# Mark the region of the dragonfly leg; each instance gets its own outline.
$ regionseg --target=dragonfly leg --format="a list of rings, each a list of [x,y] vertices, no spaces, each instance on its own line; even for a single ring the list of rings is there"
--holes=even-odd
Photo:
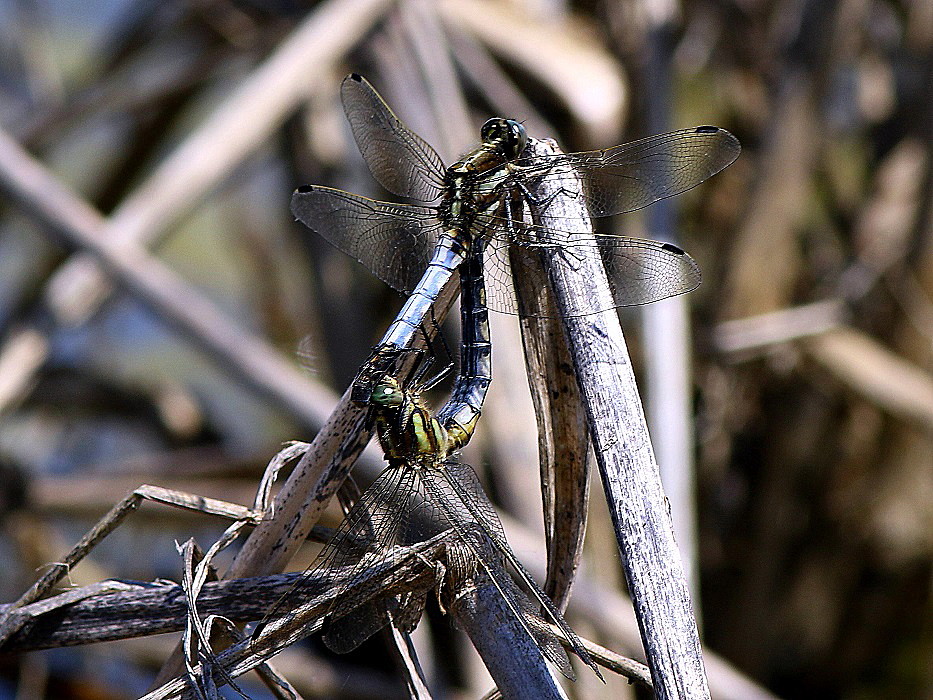
[[[418,366],[412,377],[410,384],[417,387],[419,392],[425,392],[434,387],[450,374],[454,367],[451,351],[444,337],[432,306],[430,311],[431,321],[430,319],[431,329],[427,328],[423,321],[420,327],[426,344],[426,357]],[[440,358],[444,358],[444,365],[425,381],[424,378]]]
[[[374,386],[386,376],[394,376],[398,373],[400,362],[402,358],[413,353],[418,354],[425,353],[422,348],[407,348],[387,343],[383,343],[375,347],[354,380],[351,391],[351,400],[358,403],[368,403]]]
[[[524,183],[519,183],[517,188],[523,193],[523,198],[539,212],[545,212],[552,202],[558,197],[562,198],[574,194],[570,190],[560,187],[556,189],[548,195],[540,197],[533,195]]]

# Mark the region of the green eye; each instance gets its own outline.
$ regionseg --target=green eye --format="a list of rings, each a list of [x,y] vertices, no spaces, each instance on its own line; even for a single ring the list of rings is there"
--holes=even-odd
[[[371,401],[376,404],[387,406],[397,405],[401,403],[402,399],[402,392],[397,388],[388,384],[379,384],[374,389],[371,395]]]

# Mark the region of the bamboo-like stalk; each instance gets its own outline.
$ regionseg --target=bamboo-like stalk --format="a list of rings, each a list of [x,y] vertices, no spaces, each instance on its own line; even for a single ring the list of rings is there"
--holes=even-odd
[[[533,700],[540,698],[567,698],[530,636],[519,624],[494,586],[490,584],[478,588],[470,594],[460,598],[454,612],[458,621],[466,631],[490,673],[503,697]]]
[[[622,559],[657,697],[662,698],[710,698],[692,605],[640,399],[616,312],[588,314],[594,300],[602,300],[601,308],[612,308],[612,298],[599,253],[583,255],[578,248],[573,256],[563,255],[559,246],[551,248],[541,248],[549,269],[549,279],[562,317],[589,420],[597,460]],[[549,230],[590,231],[589,217],[581,196],[581,185],[572,170],[530,184],[531,195],[541,204],[533,214],[537,223]],[[528,155],[543,155],[556,152],[555,147],[530,139]]]
[[[548,563],[544,589],[561,611],[566,608],[582,554],[589,505],[589,433],[579,388],[574,375],[567,340],[557,316],[552,297],[543,289],[534,289],[537,281],[547,279],[542,266],[535,273],[515,279],[516,294],[526,317],[521,320],[527,372],[538,428],[539,477],[544,510]],[[531,264],[544,265],[541,260],[525,259],[525,267]]]
[[[20,652],[105,641],[113,641],[179,630],[183,626],[186,613],[181,587],[176,584],[142,583],[106,581],[69,591],[24,607],[19,612],[28,619],[2,647],[5,652]],[[197,599],[201,613],[218,613],[235,621],[255,619],[266,613],[275,600],[291,588],[299,573],[207,583]],[[623,647],[634,648],[638,643],[638,632],[632,629],[632,605],[624,596],[582,576],[569,609],[573,615],[596,625],[601,635],[622,641]],[[716,654],[710,652],[706,657],[713,694],[725,700],[774,700],[774,696],[755,684]],[[523,562],[539,580],[543,577],[545,569],[544,557],[534,555],[539,537],[511,519],[503,516],[503,524],[510,540],[523,555]],[[326,608],[330,593],[322,590],[319,602],[307,601],[308,610],[289,629],[303,629],[303,635],[311,632],[304,627]],[[413,567],[398,577],[410,585],[417,573]],[[584,647],[602,663],[599,652],[583,639]],[[331,534],[322,529],[314,538],[321,542]],[[386,576],[387,572],[374,572],[374,576]],[[1,616],[10,606],[0,606]],[[313,586],[308,586],[308,595],[312,596]],[[429,556],[421,550],[419,556]]]

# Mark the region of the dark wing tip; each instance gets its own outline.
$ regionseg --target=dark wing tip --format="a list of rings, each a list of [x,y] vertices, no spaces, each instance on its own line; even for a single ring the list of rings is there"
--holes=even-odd
[[[266,620],[261,620],[263,621],[258,622],[255,627],[250,634],[250,643],[255,642],[260,636],[262,632],[267,626]]]
[[[661,246],[662,249],[668,252],[682,256],[687,254],[684,250],[673,244],[665,242]]]
[[[362,83],[365,79],[359,74],[354,72],[354,73],[349,74],[345,80],[350,80],[354,81],[358,83]]]
[[[737,159],[741,151],[741,145],[738,139],[728,131],[720,127],[709,125],[695,127],[693,133],[700,135],[716,135],[719,139],[719,160],[716,168],[710,175],[714,174],[722,170]]]
[[[294,194],[304,194],[313,191],[313,185],[302,185],[295,190]]]

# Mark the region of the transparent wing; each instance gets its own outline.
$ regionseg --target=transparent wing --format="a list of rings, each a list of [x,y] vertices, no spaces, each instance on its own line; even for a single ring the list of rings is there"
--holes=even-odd
[[[386,626],[390,621],[388,611],[393,605],[394,599],[370,599],[338,616],[330,613],[326,616],[322,630],[322,639],[327,647],[336,653],[348,653],[359,647],[363,643]]]
[[[567,654],[559,640],[539,613],[537,607],[519,587],[505,569],[502,562],[488,556],[483,559],[483,569],[518,619],[523,628],[530,634],[539,650],[545,658],[552,662],[565,677],[574,680],[576,676]],[[469,546],[476,551],[488,550],[495,546],[486,533],[475,529],[467,535],[474,541]]]
[[[524,231],[506,237],[500,234],[501,228],[485,227],[496,235],[487,241],[483,254],[487,304],[492,310],[513,314],[520,314],[512,281],[512,274],[531,280],[530,289],[546,289],[547,280],[539,265],[533,264],[542,252],[555,251],[561,256],[590,255],[597,249],[605,266],[613,300],[612,308],[645,304],[691,291],[700,285],[702,277],[698,266],[690,255],[675,245],[646,239],[587,233],[572,233],[549,230],[548,235],[558,240],[551,248],[537,242],[536,227],[526,226]],[[586,315],[609,310],[593,302],[575,315]]]
[[[404,554],[396,545],[407,526],[407,517],[411,511],[409,501],[414,495],[413,473],[409,470],[386,469],[350,511],[332,538],[312,564],[282,597],[259,624],[257,631],[271,620],[287,612],[292,601],[303,598],[302,592],[314,581],[318,581],[317,586],[335,593],[325,615],[325,644],[339,653],[350,651],[381,629],[389,621],[385,611],[398,606],[394,598],[377,596],[381,583],[366,576],[371,567],[392,563]]]
[[[332,542],[322,553],[314,567],[334,571],[350,566],[350,572],[343,582],[339,593],[328,610],[323,642],[334,651],[342,653],[353,650],[385,626],[389,619],[385,611],[395,612],[399,604],[395,596],[376,597],[361,605],[358,601],[379,589],[381,582],[368,580],[366,574],[369,567],[393,561],[402,555],[398,545],[409,544],[410,538],[407,534],[418,497],[418,485],[415,470],[391,468],[385,470],[348,513]],[[362,558],[366,551],[375,555],[368,558]]]
[[[525,287],[543,289],[547,283],[538,265],[531,264],[532,258],[547,250],[539,241],[540,228],[518,218],[531,206],[546,211],[547,202],[531,202],[528,190],[537,178],[548,178],[548,191],[565,191],[570,197],[583,186],[582,196],[592,216],[601,216],[634,210],[694,187],[733,162],[740,152],[739,142],[731,133],[717,127],[697,127],[651,137],[605,150],[518,159],[512,172],[501,188],[501,202],[513,202],[513,206],[492,208],[477,215],[472,235],[486,241],[485,276],[488,306],[496,311],[519,314],[511,274],[522,276],[531,283]],[[551,226],[547,232],[550,249],[567,258],[589,255],[598,250],[605,266],[612,294],[612,308],[644,304],[691,291],[699,285],[702,277],[695,261],[681,249],[670,244],[622,236],[591,234]],[[605,311],[607,304],[589,304],[574,313],[580,315]]]
[[[571,647],[580,658],[595,669],[595,665],[559,612],[526,571],[517,561],[507,542],[498,517],[485,495],[472,469],[467,465],[454,461],[444,462],[443,468],[424,473],[422,480],[430,499],[441,509],[460,540],[470,549],[520,623],[533,638],[542,654],[569,678],[576,677],[560,642],[536,611],[535,607],[502,567],[501,556],[505,556],[539,603],[570,641]]]
[[[520,172],[516,175],[524,179],[538,177],[580,177],[583,181],[586,204],[592,216],[605,216],[636,210],[662,199],[676,195],[696,186],[734,162],[741,150],[739,142],[729,131],[713,126],[700,126],[654,136],[601,150],[515,160]]]
[[[698,266],[691,256],[673,244],[621,236],[596,236],[603,259],[616,307],[645,304],[692,291],[700,285],[702,277]]]
[[[391,620],[404,632],[410,632],[420,620],[427,594],[425,590],[408,591],[403,595],[378,595],[382,583],[367,576],[370,568],[394,563],[405,555],[403,546],[421,543],[450,527],[425,492],[417,469],[390,467],[384,471],[348,514],[333,541],[322,553],[314,568],[334,571],[349,568],[350,573],[341,577],[340,592],[327,612],[323,639],[326,645],[337,653],[345,653],[354,649],[386,625]],[[367,551],[369,556],[361,559]]]
[[[409,293],[415,288],[431,258],[440,226],[432,209],[421,207],[377,201],[336,189],[313,185],[299,188],[292,196],[291,211],[296,218],[336,247],[362,263],[377,277],[398,291]]]
[[[387,607],[392,607],[392,600],[382,597],[372,598],[361,604],[361,600],[368,598],[381,584],[377,581],[369,581],[365,575],[369,567],[388,561],[399,555],[396,547],[410,511],[409,502],[413,492],[413,474],[408,470],[386,469],[348,513],[331,542],[327,545],[309,570],[327,572],[338,589],[337,594],[326,615],[323,639],[326,645],[337,653],[345,653],[354,649],[388,623]]]
[[[406,127],[396,116],[368,81],[358,74],[351,74],[344,79],[341,88],[341,96],[345,112],[358,147],[374,178],[388,190],[400,196],[423,202],[434,202],[443,193],[445,169],[441,158],[432,147]]]
[[[574,653],[601,677],[600,673],[595,663],[583,647],[581,641],[565,621],[563,616],[550,599],[540,588],[518,559],[508,543],[503,529],[494,508],[485,495],[473,469],[466,464],[451,460],[445,463],[446,481],[485,532],[497,549],[518,575],[524,585],[554,624],[562,631]],[[560,649],[560,654],[566,660],[563,648],[539,615],[535,614],[536,620],[527,621],[535,638],[545,635]],[[545,655],[559,666],[560,662],[554,659],[545,650]]]

